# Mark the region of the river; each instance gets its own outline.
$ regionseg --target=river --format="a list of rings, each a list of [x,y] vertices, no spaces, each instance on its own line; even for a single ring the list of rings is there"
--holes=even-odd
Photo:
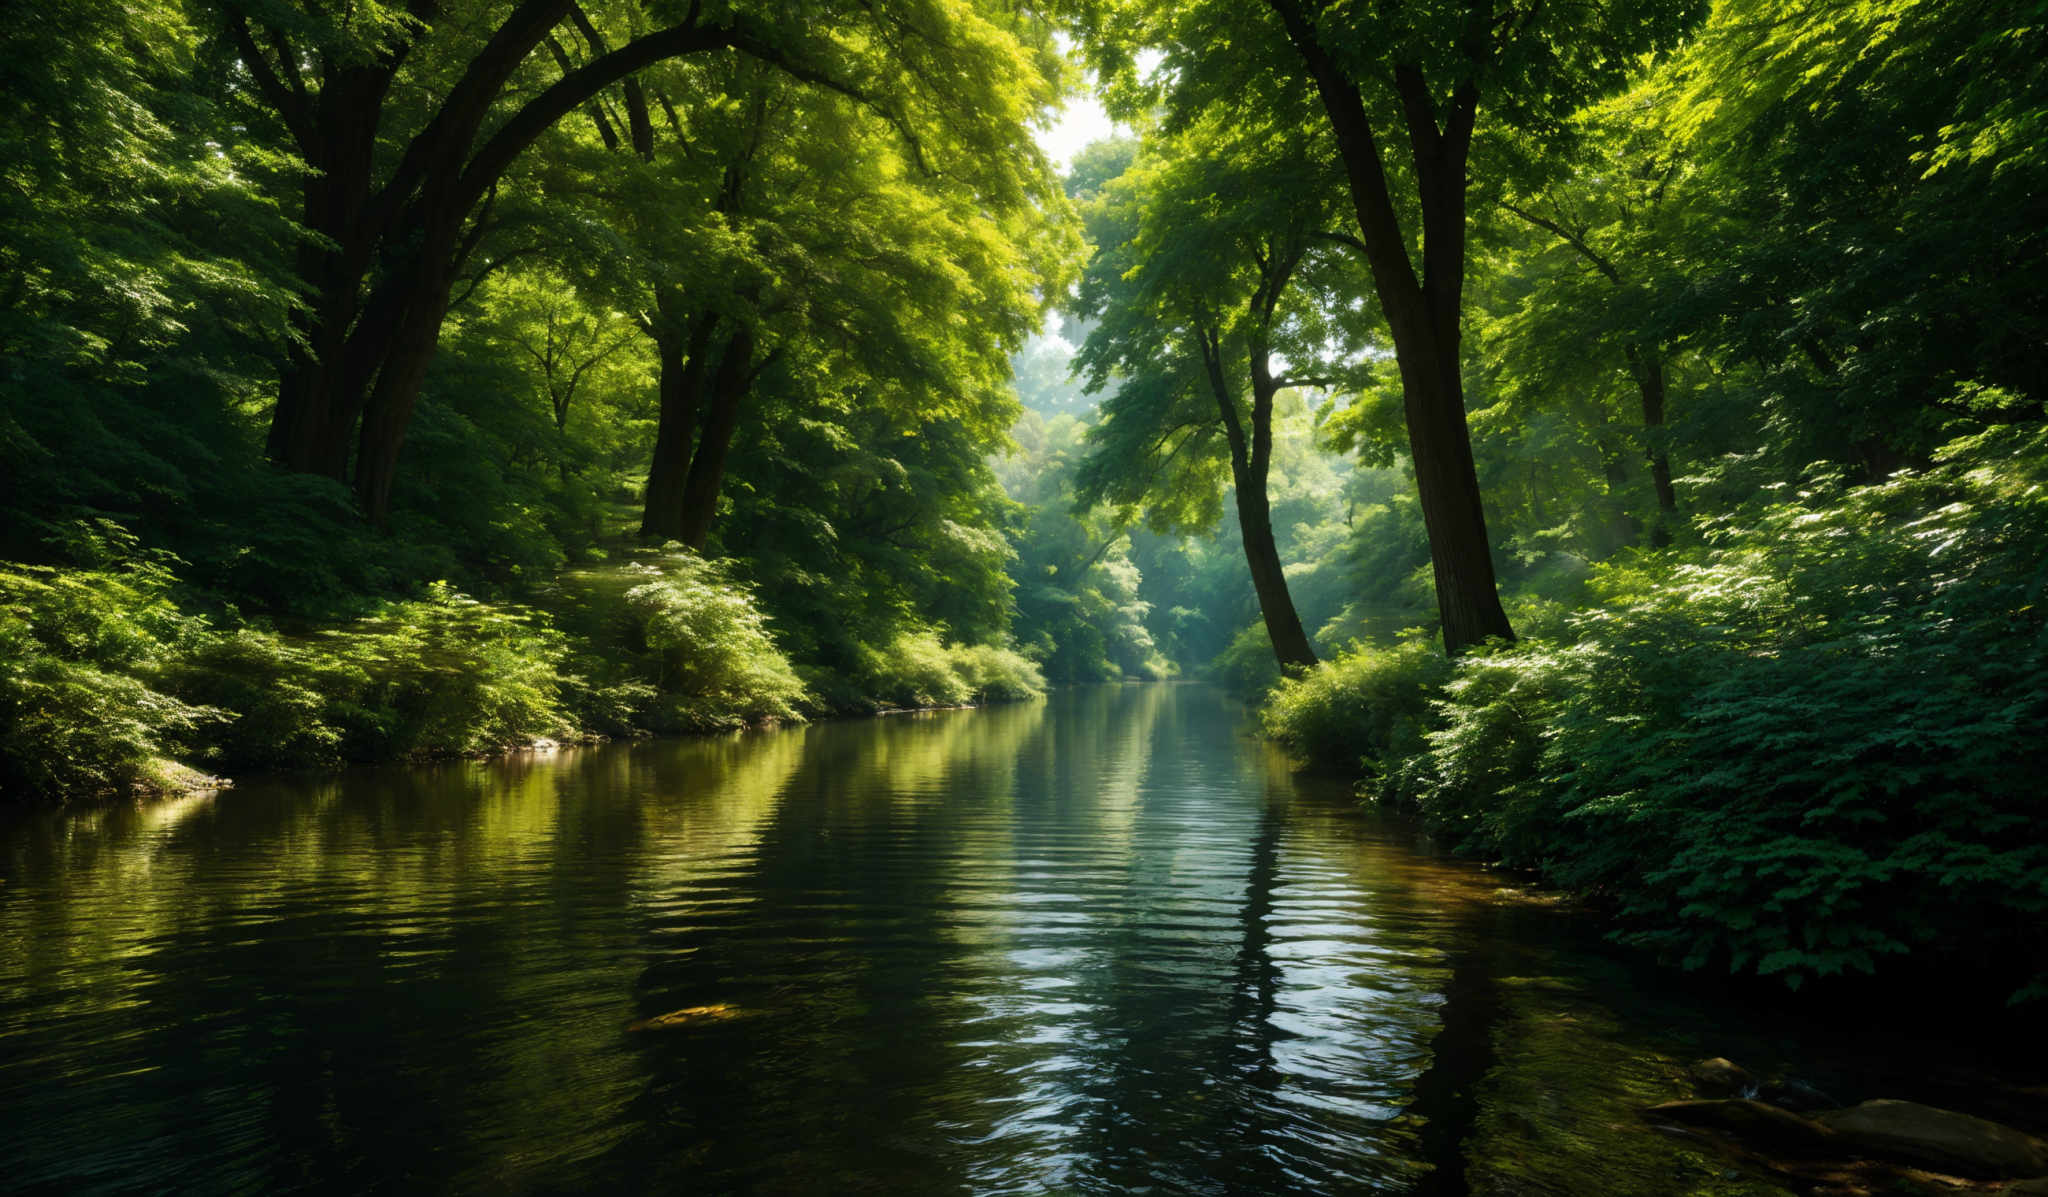
[[[1412,829],[1292,774],[1227,697],[1198,685],[1078,689],[1017,706],[246,783],[213,796],[37,814],[0,825],[0,1189],[23,1192],[1495,1193],[1760,1194],[1780,1191],[1642,1123],[1638,1106],[1683,1095],[1687,1060],[1725,1053],[1759,1071],[1792,1070],[1853,1100],[1911,1080],[1926,1096],[1979,1084],[1959,1046],[1900,1032],[1872,1051],[1868,1027],[1743,1003],[1605,945],[1585,918],[1503,888],[1503,879],[1434,853]]]

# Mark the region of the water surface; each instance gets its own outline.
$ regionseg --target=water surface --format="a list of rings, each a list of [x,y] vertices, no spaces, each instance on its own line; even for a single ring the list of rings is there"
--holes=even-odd
[[[1876,1084],[1868,1053],[1790,1017],[1732,1007],[1601,946],[1580,919],[1504,893],[1496,877],[1433,854],[1413,831],[1291,775],[1227,697],[1197,686],[1071,690],[1039,704],[244,785],[211,797],[35,816],[0,830],[0,1189],[73,1193],[136,1191],[968,1193],[1776,1193],[1640,1123],[1637,1105],[1680,1095],[1685,1060],[1725,1052],[1762,1071],[1787,1066],[1840,1087]],[[1954,1054],[1901,1034],[1888,1060]]]

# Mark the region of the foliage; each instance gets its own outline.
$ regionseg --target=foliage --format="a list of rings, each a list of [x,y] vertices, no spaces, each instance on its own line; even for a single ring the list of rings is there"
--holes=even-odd
[[[160,675],[163,667],[204,625],[178,612],[168,596],[172,577],[167,561],[126,555],[132,545],[109,526],[90,531],[86,542],[107,552],[95,567],[67,570],[38,566],[0,566],[0,796],[47,800],[149,784],[158,759],[184,752],[226,714],[167,694]]]
[[[944,644],[932,632],[900,634],[885,646],[867,651],[862,680],[865,688],[885,705],[899,707],[957,706],[966,704],[973,694]]]
[[[1160,654],[1148,621],[1154,609],[1140,594],[1143,578],[1125,532],[1099,513],[1075,510],[1068,500],[1089,425],[1069,414],[1046,420],[1033,411],[1017,424],[1018,454],[999,468],[1004,485],[1028,510],[1011,567],[1016,586],[1016,637],[1053,682],[1071,684],[1170,675],[1174,667]]]
[[[1458,847],[1609,897],[1631,938],[1696,967],[1712,962],[1800,981],[1846,971],[1873,972],[1887,955],[2002,952],[2039,960],[2048,893],[2048,844],[2039,833],[2039,778],[2048,760],[2048,544],[2038,535],[2048,508],[2048,433],[2011,429],[1950,443],[1936,468],[1857,488],[1823,470],[1797,488],[1774,488],[1714,524],[1687,552],[1628,556],[1594,570],[1585,606],[1555,639],[1535,638],[1460,662],[1416,741],[1418,696],[1437,683],[1395,654],[1362,653],[1281,688],[1267,715],[1270,727],[1302,751],[1327,759],[1347,738],[1375,754],[1377,776],[1404,778],[1386,796],[1415,798],[1432,826]]]
[[[863,671],[857,680],[864,693],[884,706],[901,708],[958,706],[973,703],[1016,701],[1042,695],[1046,681],[1035,663],[1015,650],[991,645],[946,645],[932,632],[903,632],[882,648],[866,650]]]
[[[640,566],[646,579],[625,592],[625,600],[637,623],[636,647],[644,664],[644,677],[657,694],[653,725],[657,730],[703,730],[735,727],[764,720],[795,720],[807,697],[804,686],[770,635],[767,620],[748,590],[731,582],[718,566],[694,555],[678,553],[666,569]]]
[[[0,685],[0,777],[8,794],[47,801],[153,783],[171,756],[227,767],[260,767],[472,753],[572,731],[559,705],[559,669],[566,655],[562,640],[517,607],[484,605],[437,583],[423,599],[388,603],[368,617],[308,635],[289,637],[248,625],[224,632],[177,605],[176,559],[141,553],[118,527],[80,528],[72,549],[100,558],[84,567],[17,566],[0,573],[0,635],[8,663]]]
[[[1424,738],[1441,725],[1436,706],[1451,672],[1447,660],[1426,641],[1412,639],[1384,649],[1361,645],[1299,677],[1281,679],[1261,709],[1264,730],[1312,767],[1333,771],[1366,773],[1365,793],[1377,801],[1400,804],[1414,798],[1414,779],[1403,776],[1400,769],[1428,748]]]
[[[1753,366],[1758,399],[1772,420],[1771,440],[1803,454],[1859,465],[1874,477],[1926,455],[1976,422],[2040,416],[2048,362],[2043,357],[2048,252],[2038,132],[2048,107],[2048,29],[2030,0],[1974,0],[1961,6],[1924,0],[1863,0],[1852,4],[1729,0],[1670,67],[1646,81],[1631,120],[1648,115],[1660,132],[1682,219],[1653,245],[1668,264],[1656,315],[1695,332],[1726,360]]]
[[[1040,696],[1045,692],[1045,679],[1039,667],[1028,657],[1014,649],[993,645],[956,646],[951,650],[956,669],[968,687],[974,701],[988,703],[1020,701]]]
[[[346,759],[369,760],[473,753],[575,733],[561,706],[560,670],[567,657],[567,643],[535,613],[518,605],[481,602],[436,582],[422,599],[389,602],[364,619],[315,633],[299,653],[279,653],[281,664],[295,657],[313,664],[313,676],[300,684],[322,695],[340,734],[340,752]]]
[[[550,599],[576,627],[574,642],[541,610],[523,604],[478,601],[437,582],[421,598],[383,601],[358,618],[286,631],[249,622],[223,628],[180,608],[175,559],[140,554],[131,539],[110,526],[75,535],[73,552],[97,551],[104,560],[88,567],[17,566],[0,573],[0,634],[10,664],[0,679],[0,714],[8,731],[0,748],[0,776],[10,796],[54,800],[148,782],[160,759],[175,756],[221,768],[269,768],[467,754],[598,731],[616,734],[721,728],[799,716],[808,696],[746,589],[730,582],[718,566],[688,555],[613,571],[610,618],[593,620],[558,591]],[[998,650],[968,652],[977,690],[1029,687],[1033,676]]]

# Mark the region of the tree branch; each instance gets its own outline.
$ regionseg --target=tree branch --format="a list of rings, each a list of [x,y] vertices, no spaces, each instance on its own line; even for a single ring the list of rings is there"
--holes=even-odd
[[[1362,258],[1368,255],[1367,247],[1359,238],[1338,231],[1313,231],[1306,235],[1311,239],[1329,241],[1349,247],[1358,253]]]
[[[1501,207],[1533,226],[1548,231],[1572,247],[1614,285],[1621,286],[1624,280],[1611,261],[1591,248],[1581,235],[1559,222],[1548,219],[1504,199],[1500,201]]]
[[[317,139],[314,135],[309,107],[304,103],[303,93],[287,87],[255,42],[244,15],[238,11],[228,11],[225,25],[229,36],[258,89],[277,112],[304,157],[311,159],[314,155]]]

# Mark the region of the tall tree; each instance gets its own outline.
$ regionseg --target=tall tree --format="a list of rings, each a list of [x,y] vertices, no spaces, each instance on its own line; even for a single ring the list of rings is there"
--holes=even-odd
[[[1059,291],[1078,240],[1050,167],[1036,151],[996,153],[975,169],[936,173],[922,167],[896,131],[860,105],[802,88],[745,59],[693,69],[699,91],[724,98],[688,124],[653,134],[643,182],[607,210],[613,251],[596,257],[590,280],[637,307],[661,362],[661,415],[643,506],[642,534],[706,548],[736,425],[755,390],[831,390],[864,395],[913,428],[947,416],[980,425],[991,401],[1006,409],[1008,359],[1037,320],[1042,295]],[[1053,79],[1023,76],[1013,79],[1007,97],[1022,112],[1050,98]]]
[[[1333,386],[1363,346],[1363,331],[1347,301],[1333,299],[1328,284],[1347,267],[1315,236],[1328,214],[1315,200],[1331,194],[1319,137],[1261,122],[1233,123],[1209,114],[1178,135],[1155,134],[1131,169],[1105,187],[1088,210],[1096,250],[1076,302],[1081,315],[1099,320],[1077,359],[1093,390],[1115,385],[1079,477],[1079,501],[1144,509],[1154,530],[1205,528],[1216,519],[1222,477],[1229,477],[1250,574],[1273,651],[1284,669],[1307,668],[1317,661],[1292,599],[1274,533],[1268,483],[1273,457],[1274,399],[1287,386]]]
[[[1643,52],[1671,43],[1702,6],[1695,0],[1597,4],[1572,8],[1488,0],[1441,6],[1322,3],[1318,0],[1268,0],[1258,8],[1217,0],[1140,6],[1139,32],[1107,47],[1103,61],[1113,68],[1132,41],[1164,47],[1163,97],[1176,115],[1215,105],[1237,109],[1252,95],[1270,109],[1327,124],[1342,165],[1358,233],[1351,239],[1367,264],[1390,333],[1403,386],[1405,423],[1429,540],[1445,647],[1453,654],[1513,632],[1500,603],[1467,425],[1461,370],[1468,195],[1483,103],[1499,129],[1559,133],[1570,114],[1621,80]]]
[[[372,519],[385,514],[401,445],[457,279],[489,229],[493,192],[516,159],[564,116],[597,103],[604,92],[656,62],[737,50],[796,77],[866,99],[888,93],[886,110],[909,138],[929,129],[916,116],[950,116],[972,126],[959,140],[1002,141],[1014,104],[974,105],[973,87],[951,89],[944,105],[909,98],[914,72],[952,54],[1023,53],[975,10],[935,5],[916,20],[888,19],[853,5],[846,12],[775,9],[774,19],[744,10],[690,7],[680,19],[659,19],[627,3],[614,15],[631,35],[566,69],[548,39],[587,38],[594,19],[572,0],[350,5],[343,9],[281,0],[231,0],[222,7],[221,28],[243,75],[240,92],[302,161],[299,210],[307,236],[297,266],[305,297],[289,347],[268,443],[270,455],[290,469],[349,478]],[[919,142],[925,153],[958,141],[928,135]]]
[[[1510,236],[1507,258],[1493,269],[1513,293],[1510,316],[1496,324],[1489,350],[1524,389],[1540,392],[1533,402],[1559,406],[1559,389],[1599,395],[1618,372],[1636,397],[1639,460],[1648,465],[1656,510],[1648,522],[1651,543],[1669,545],[1677,508],[1667,424],[1673,367],[1683,335],[1661,318],[1660,292],[1671,285],[1649,246],[1666,233],[1672,187],[1684,170],[1667,152],[1661,130],[1645,129],[1647,101],[1633,94],[1593,107],[1577,122],[1584,131],[1574,154],[1556,160],[1552,177],[1513,188],[1497,199],[1499,209],[1538,240]],[[1610,453],[1609,471],[1619,483],[1628,471],[1618,454]]]

